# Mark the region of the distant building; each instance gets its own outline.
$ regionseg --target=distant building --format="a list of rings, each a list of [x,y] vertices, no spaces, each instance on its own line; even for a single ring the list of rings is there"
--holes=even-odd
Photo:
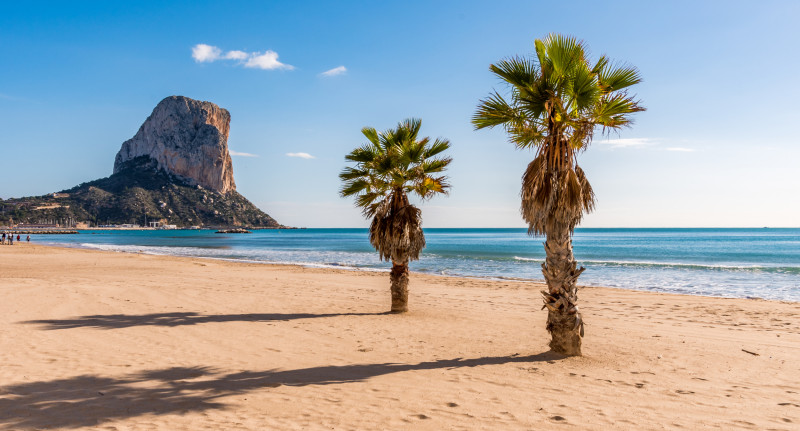
[[[44,223],[29,224],[25,223],[21,223],[16,226],[18,228],[57,228],[61,227],[58,224]]]
[[[154,228],[158,228],[161,226],[161,222],[157,221],[152,221],[148,222],[149,227]]]
[[[65,198],[69,197],[69,194],[67,193],[53,193],[51,194],[53,198]]]

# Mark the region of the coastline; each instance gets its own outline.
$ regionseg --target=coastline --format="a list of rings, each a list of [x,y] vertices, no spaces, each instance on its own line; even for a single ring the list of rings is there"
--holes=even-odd
[[[37,246],[84,250],[115,253],[144,254],[155,256],[174,257],[179,257],[241,263],[309,268],[378,273],[388,273],[390,268],[379,268],[310,262],[289,262],[257,260],[252,259],[204,256],[185,256],[149,251],[143,251],[148,246],[124,245],[120,246],[138,250],[140,251],[113,250],[98,248],[98,244],[39,243]],[[645,292],[662,293],[699,297],[758,300],[772,301],[786,303],[800,303],[800,300],[766,298],[758,296],[738,296],[734,294],[706,294],[695,292],[688,293],[668,291],[658,288],[643,288],[612,286],[608,286],[596,283],[579,284],[579,288],[596,288],[630,290]],[[412,262],[410,273],[425,276],[459,278],[501,282],[512,282],[527,283],[540,286],[545,288],[543,279],[533,279],[511,276],[486,276],[463,274],[450,274],[416,270]],[[682,263],[668,263],[649,261],[627,262],[632,265],[657,265],[669,267],[694,267],[698,264]],[[737,268],[739,267],[719,264],[705,265],[712,268]],[[514,256],[515,259],[540,264],[539,260]],[[584,262],[579,262],[579,266]]]
[[[414,273],[411,278],[410,313],[388,316],[388,278],[385,273],[144,254],[110,252],[51,246],[21,244],[0,249],[0,362],[0,429],[131,427],[152,426],[171,429],[377,429],[678,429],[790,429],[800,421],[800,372],[795,365],[800,353],[800,304],[794,302],[710,297],[601,287],[582,287],[580,304],[587,323],[583,358],[561,358],[548,352],[539,292],[542,284]]]

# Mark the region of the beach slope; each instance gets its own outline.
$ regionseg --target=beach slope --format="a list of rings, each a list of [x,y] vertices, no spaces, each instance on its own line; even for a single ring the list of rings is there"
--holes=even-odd
[[[800,426],[800,307],[798,303],[676,295],[603,288],[582,288],[579,293],[586,326],[583,357],[565,358],[549,353],[538,284],[412,275],[409,314],[389,315],[389,274],[92,251],[19,244],[0,248],[0,430],[55,429],[158,430],[367,429],[546,429],[569,430],[602,429],[713,429],[792,430]]]

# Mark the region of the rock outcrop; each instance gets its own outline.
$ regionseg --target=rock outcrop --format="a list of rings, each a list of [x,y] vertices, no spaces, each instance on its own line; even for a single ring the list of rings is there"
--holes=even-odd
[[[115,159],[114,171],[111,176],[84,183],[64,191],[45,195],[0,201],[0,225],[19,223],[42,223],[72,226],[77,223],[87,223],[93,226],[111,224],[132,224],[145,225],[145,221],[186,227],[223,228],[239,227],[266,228],[286,228],[238,193],[233,180],[232,163],[227,146],[230,117],[229,112],[212,103],[199,101],[179,96],[171,96],[160,102],[132,139],[124,142]]]
[[[179,176],[189,183],[225,194],[235,190],[232,163],[227,144],[229,133],[230,115],[228,111],[210,102],[200,101],[181,96],[171,96],[162,100],[156,107],[132,139],[124,142],[115,159],[114,173],[120,172],[129,161],[144,156],[148,157],[156,163],[157,168],[171,175]]]

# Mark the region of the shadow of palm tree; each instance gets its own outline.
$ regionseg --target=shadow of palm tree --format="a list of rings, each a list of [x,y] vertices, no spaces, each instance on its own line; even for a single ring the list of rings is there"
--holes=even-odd
[[[180,414],[228,407],[220,398],[283,385],[296,386],[342,384],[365,381],[373,377],[399,372],[498,365],[510,363],[527,363],[558,360],[564,357],[551,352],[527,356],[516,355],[467,359],[458,358],[409,364],[387,363],[313,367],[303,369],[236,372],[227,374],[209,367],[178,367],[140,372],[120,377],[79,376],[66,379],[18,384],[0,387],[0,429],[39,428],[47,427],[72,428],[95,426],[109,421],[146,415]]]
[[[379,313],[338,313],[322,314],[294,313],[286,314],[278,313],[207,315],[190,312],[174,312],[172,313],[157,313],[141,315],[127,315],[123,314],[105,315],[95,315],[83,316],[72,319],[46,320],[34,320],[18,322],[24,324],[35,324],[43,326],[43,330],[51,330],[68,329],[84,327],[102,329],[115,329],[139,326],[166,326],[171,327],[206,323],[237,322],[258,322],[285,321],[301,319],[320,318],[344,316],[359,316],[382,315],[391,314],[387,312]]]

